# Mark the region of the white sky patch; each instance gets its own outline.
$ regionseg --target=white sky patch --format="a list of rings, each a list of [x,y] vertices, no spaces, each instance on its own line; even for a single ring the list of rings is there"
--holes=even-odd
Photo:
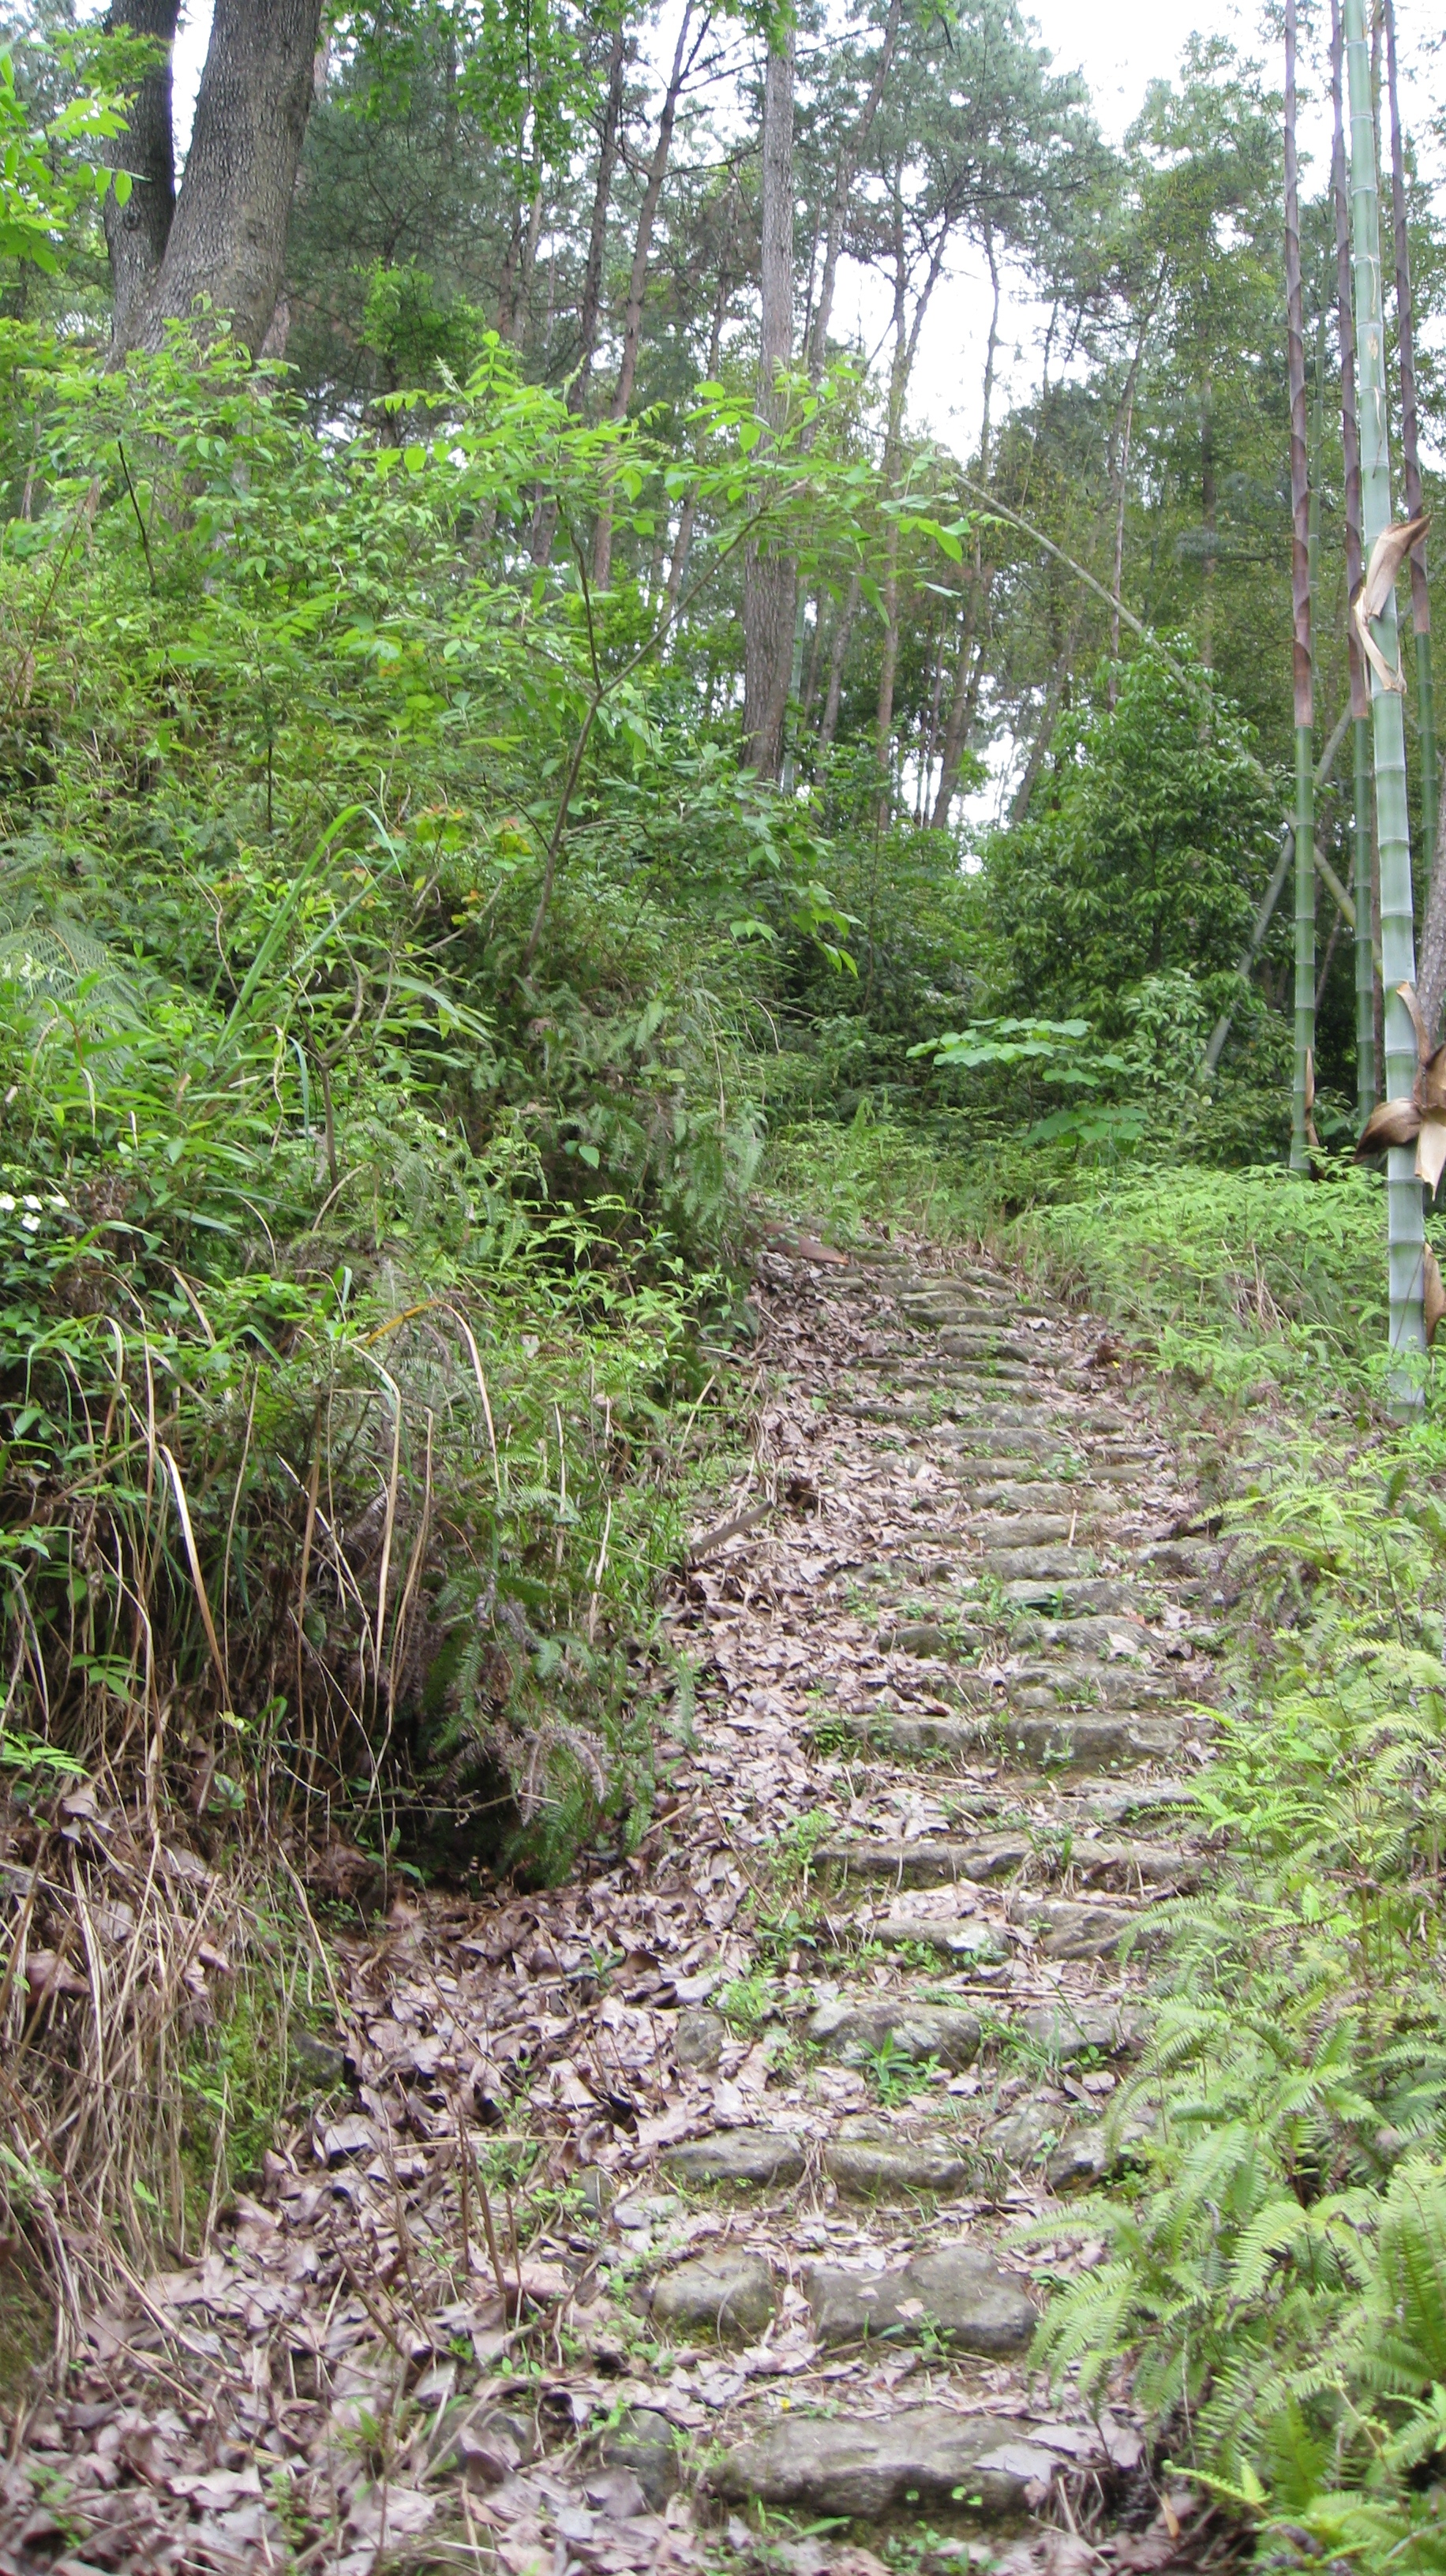
[[[183,164],[190,140],[195,101],[209,39],[212,14],[211,0],[187,0],[179,28],[173,56],[173,127],[178,171]]]

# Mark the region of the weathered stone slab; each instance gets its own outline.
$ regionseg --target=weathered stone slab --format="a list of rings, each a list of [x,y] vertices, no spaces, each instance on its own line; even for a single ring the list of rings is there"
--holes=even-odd
[[[1062,2065],[1088,2055],[1117,2056],[1126,2054],[1139,2044],[1143,2029],[1142,2016],[1128,2008],[1105,2006],[1061,1998],[1032,2007],[1020,2016],[1019,2027],[1035,2046]]]
[[[680,2012],[674,2035],[674,2050],[679,2064],[709,2072],[717,2067],[729,2036],[728,2027],[721,2016],[705,2008],[694,2008]]]
[[[651,2409],[635,2408],[627,2410],[614,2431],[604,2436],[600,2449],[605,2466],[628,2469],[637,2479],[648,2506],[660,2513],[679,2485],[681,2475],[676,2432],[668,2418]]]
[[[720,2131],[706,2138],[683,2143],[668,2149],[660,2160],[670,2178],[693,2185],[784,2186],[800,2180],[804,2171],[804,2158],[797,2141],[786,2133],[759,2128]]]
[[[923,1838],[912,1842],[826,1843],[816,1847],[815,1866],[825,1862],[858,1876],[889,1878],[902,1887],[924,1887],[953,1884],[963,1879],[983,1884],[1011,1874],[1028,1856],[1031,1846],[1028,1835],[989,1835],[978,1840],[958,1841]]]
[[[1059,1583],[1035,1577],[1012,1580],[1002,1585],[1006,1601],[1026,1609],[1041,1608],[1066,1616],[1085,1611],[1125,1612],[1138,1602],[1137,1587],[1116,1577],[1096,1577]]]
[[[960,1965],[997,1963],[1008,1955],[1007,1943],[994,1925],[971,1918],[940,1918],[897,1913],[869,1927],[869,1937],[883,1946],[896,1949],[912,1944],[937,1952]]]
[[[1085,1960],[1112,1955],[1127,1943],[1138,1950],[1155,1945],[1163,1935],[1164,1926],[1151,1923],[1148,1914],[1121,1908],[1073,1903],[1069,1900],[1018,1893],[1009,1899],[1009,1919],[1033,1931],[1042,1956],[1064,1960]]]
[[[978,2054],[981,2032],[977,2017],[961,2009],[917,2003],[906,1997],[839,2000],[820,2007],[808,2024],[809,2041],[846,2065],[861,2065],[884,2048],[920,2063],[933,2058],[953,2072],[970,2064]]]
[[[996,1738],[1010,1755],[1036,1769],[1064,1768],[1094,1773],[1149,1763],[1178,1760],[1190,1733],[1183,1719],[1136,1715],[1133,1711],[1035,1713],[1007,1708],[996,1725]]]
[[[1002,1584],[1009,1586],[1022,1581],[1054,1585],[1071,1583],[1091,1576],[1096,1568],[1092,1552],[1068,1546],[1027,1545],[1021,1541],[1016,1544],[990,1545],[985,1552],[985,1566]]]
[[[1048,2481],[1057,2462],[1032,2440],[1027,2423],[1009,2418],[965,2417],[943,2408],[924,2406],[869,2421],[801,2419],[793,2415],[730,2453],[709,2473],[709,2485],[727,2501],[757,2500],[771,2507],[878,2520],[906,2502],[914,2513],[962,2507],[996,2519],[1024,2511],[1028,2487],[1037,2478]]]
[[[931,2327],[959,2350],[1000,2358],[1028,2349],[1038,2313],[1019,2280],[1005,2272],[984,2249],[957,2245],[916,2257],[898,2273],[886,2275],[835,2265],[816,2265],[805,2274],[804,2287],[820,2343],[846,2344],[884,2333],[899,2341],[912,2340]]]
[[[844,2120],[824,2154],[824,2169],[841,2190],[862,2198],[892,2193],[945,2195],[963,2189],[969,2177],[966,2162],[951,2142],[903,2132],[873,2115],[861,2115]]]
[[[673,2331],[688,2334],[706,2334],[726,2342],[745,2344],[758,2340],[776,2312],[771,2270],[760,2257],[726,2250],[686,2262],[659,2277],[652,2285],[649,2303],[652,2320]]]

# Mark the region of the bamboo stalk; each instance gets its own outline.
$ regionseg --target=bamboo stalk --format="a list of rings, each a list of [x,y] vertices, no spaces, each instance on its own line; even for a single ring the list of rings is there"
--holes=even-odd
[[[1355,388],[1355,343],[1352,306],[1350,231],[1342,98],[1342,39],[1340,0],[1332,0],[1331,72],[1334,119],[1332,174],[1336,240],[1347,588],[1347,634],[1353,739],[1353,886],[1356,910],[1355,973],[1358,1116],[1364,1126],[1376,1104],[1374,990],[1374,966],[1371,948],[1372,887],[1370,711],[1364,659],[1350,612],[1363,578],[1360,450]]]
[[[1406,516],[1420,516],[1423,504],[1419,456],[1419,429],[1414,343],[1414,314],[1407,225],[1403,138],[1399,101],[1394,0],[1384,0],[1385,31],[1392,154],[1392,192],[1403,481]],[[1436,846],[1439,792],[1426,543],[1424,536],[1413,549],[1409,560],[1416,667],[1422,843],[1429,868]]]
[[[1362,477],[1362,535],[1367,557],[1392,520],[1392,505],[1386,404],[1379,206],[1371,73],[1362,0],[1344,0],[1345,55],[1351,138],[1350,160]],[[1414,1027],[1397,987],[1414,983],[1414,932],[1402,697],[1372,668],[1371,689],[1385,1015],[1387,1097],[1408,1098],[1418,1069]],[[1425,1353],[1423,1192],[1410,1147],[1394,1147],[1388,1155],[1389,1349],[1395,1363],[1390,1390],[1399,1410],[1410,1410],[1422,1403],[1420,1355]],[[1373,629],[1386,669],[1394,671],[1399,656],[1394,592]]]
[[[1313,680],[1311,638],[1311,564],[1309,472],[1296,132],[1297,0],[1285,0],[1285,259],[1287,315],[1287,368],[1290,414],[1289,452],[1292,514],[1293,687],[1295,743],[1295,794],[1293,816],[1295,855],[1295,957],[1291,1169],[1304,1176],[1311,1171],[1309,1120],[1315,1021],[1315,902],[1313,764]]]

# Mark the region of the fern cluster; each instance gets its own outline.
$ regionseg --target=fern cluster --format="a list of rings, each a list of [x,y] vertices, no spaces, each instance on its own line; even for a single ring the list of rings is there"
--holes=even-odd
[[[1446,2488],[1446,1996],[1440,1922],[1446,1684],[1437,1612],[1444,1523],[1430,1487],[1441,1436],[1429,1427],[1401,1440],[1383,1479],[1379,1449],[1322,1478],[1320,1457],[1278,1458],[1233,1504],[1228,1524],[1270,1641],[1236,1673],[1238,1708],[1223,1720],[1220,1757],[1196,1797],[1221,1839],[1220,1873],[1208,1892],[1176,1907],[1151,2052],[1111,2107],[1115,2130],[1152,2123],[1127,2189],[1100,2193],[1071,2213],[1070,2229],[1100,2242],[1101,2257],[1055,2297],[1040,2333],[1043,2357],[1094,2392],[1129,2368],[1135,2398],[1170,2451],[1260,2524],[1271,2563],[1446,2568],[1440,2499]],[[1032,2232],[1059,2238],[1057,2217]]]

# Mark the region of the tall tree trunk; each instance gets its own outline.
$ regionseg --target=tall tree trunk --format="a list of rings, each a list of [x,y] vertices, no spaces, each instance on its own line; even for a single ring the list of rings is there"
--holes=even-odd
[[[968,596],[941,761],[941,771],[931,821],[934,830],[946,829],[977,699],[979,680],[974,648],[992,578],[983,571],[981,540],[976,526]],[[983,385],[980,450],[980,481],[987,486],[991,466],[992,406],[1002,287],[990,240],[992,302]]]
[[[1380,222],[1371,77],[1362,0],[1344,0],[1345,46],[1351,133],[1351,175],[1356,335],[1359,368],[1364,544],[1368,554],[1392,520],[1392,504],[1384,368]],[[1380,879],[1387,1092],[1389,1097],[1409,1097],[1418,1067],[1414,1027],[1396,987],[1414,981],[1414,929],[1402,701],[1372,670],[1371,685]],[[1423,1400],[1418,1368],[1425,1344],[1423,1301],[1425,1277],[1422,1189],[1411,1148],[1394,1147],[1388,1154],[1389,1348],[1399,1363],[1391,1391],[1400,1410],[1415,1410]],[[1398,647],[1395,595],[1391,593],[1374,630],[1387,669],[1395,669]]]
[[[162,260],[148,295],[133,311],[121,348],[160,349],[169,323],[190,321],[202,296],[217,315],[228,317],[237,340],[251,352],[259,351],[276,308],[283,275],[288,221],[313,88],[313,73],[320,28],[321,0],[217,0],[185,173]]]
[[[129,107],[126,130],[104,149],[111,165],[132,173],[131,193],[123,207],[112,192],[104,202],[104,221],[112,283],[112,341],[118,352],[130,344],[133,321],[149,295],[167,247],[176,207],[172,105],[173,75],[172,54],[181,0],[115,0],[104,22],[107,34],[128,33],[166,47],[165,56],[143,78]]]
[[[1401,400],[1401,443],[1406,516],[1420,515],[1423,505],[1419,455],[1419,431],[1414,343],[1414,315],[1407,224],[1403,137],[1399,101],[1394,0],[1383,0],[1392,148],[1392,186],[1398,358]],[[1424,536],[1412,550],[1410,561],[1412,608],[1415,646],[1423,845],[1430,859],[1434,858],[1437,831],[1438,775],[1426,545]]]
[[[1142,322],[1127,375],[1116,426],[1115,515],[1112,582],[1111,661],[1107,692],[1110,706],[1116,705],[1118,693],[1118,667],[1121,650],[1121,615],[1129,452],[1132,433],[1133,411],[1147,337],[1152,324],[1154,307],[1152,298]]]
[[[880,106],[896,48],[903,0],[890,0],[879,56],[862,110],[839,157],[829,215],[819,295],[809,338],[808,359],[810,381],[816,389],[821,381],[827,357],[827,342],[838,269],[857,172]]]
[[[1355,342],[1352,308],[1350,228],[1343,118],[1341,0],[1332,0],[1331,74],[1333,107],[1332,187],[1337,265],[1337,304],[1341,392],[1347,599],[1347,635],[1353,744],[1353,890],[1356,910],[1355,971],[1358,1114],[1363,1125],[1376,1105],[1375,984],[1373,945],[1370,711],[1365,662],[1351,612],[1363,578],[1361,468],[1355,384]]]
[[[780,50],[769,50],[765,76],[762,142],[759,410],[767,429],[776,432],[784,423],[786,398],[779,379],[792,356],[794,28],[791,21],[780,29]],[[783,727],[792,650],[796,574],[790,560],[775,549],[763,553],[756,544],[747,551],[744,592],[744,762],[761,778],[776,783],[781,768]]]
[[[608,219],[619,147],[627,45],[621,23],[612,38],[588,246],[579,311],[579,360],[568,387],[567,405],[574,414],[581,414],[585,406],[596,347]]]
[[[883,481],[886,493],[893,497],[902,457],[904,407],[926,312],[941,269],[947,242],[947,227],[941,227],[907,332],[904,328],[907,288],[901,221],[896,236],[895,352],[890,381]],[[893,706],[899,650],[898,581],[898,521],[891,512],[886,539],[883,597],[885,633],[876,715],[876,760],[884,785],[879,814],[881,830],[889,820]],[[988,252],[993,269],[992,240]]]
[[[696,54],[706,36],[709,20],[704,17],[691,55],[687,51],[693,13],[693,0],[687,0],[678,34],[672,66],[647,175],[636,237],[631,271],[619,375],[609,413],[615,423],[626,418],[635,385],[651,243],[668,164],[679,97]],[[610,509],[602,507],[594,530],[593,587],[606,588],[610,579],[613,524]]]
[[[1218,567],[1215,540],[1217,532],[1217,490],[1213,406],[1213,377],[1207,366],[1201,393],[1201,502],[1205,549],[1202,561],[1202,595],[1200,652],[1203,665],[1209,670],[1213,663],[1215,591]]]
[[[1285,0],[1285,260],[1287,295],[1287,369],[1290,425],[1289,456],[1292,515],[1293,688],[1296,780],[1293,827],[1295,846],[1295,954],[1291,1169],[1305,1176],[1311,1171],[1311,1101],[1314,1046],[1315,943],[1316,939],[1313,780],[1313,681],[1311,629],[1309,472],[1296,132],[1296,0]]]

